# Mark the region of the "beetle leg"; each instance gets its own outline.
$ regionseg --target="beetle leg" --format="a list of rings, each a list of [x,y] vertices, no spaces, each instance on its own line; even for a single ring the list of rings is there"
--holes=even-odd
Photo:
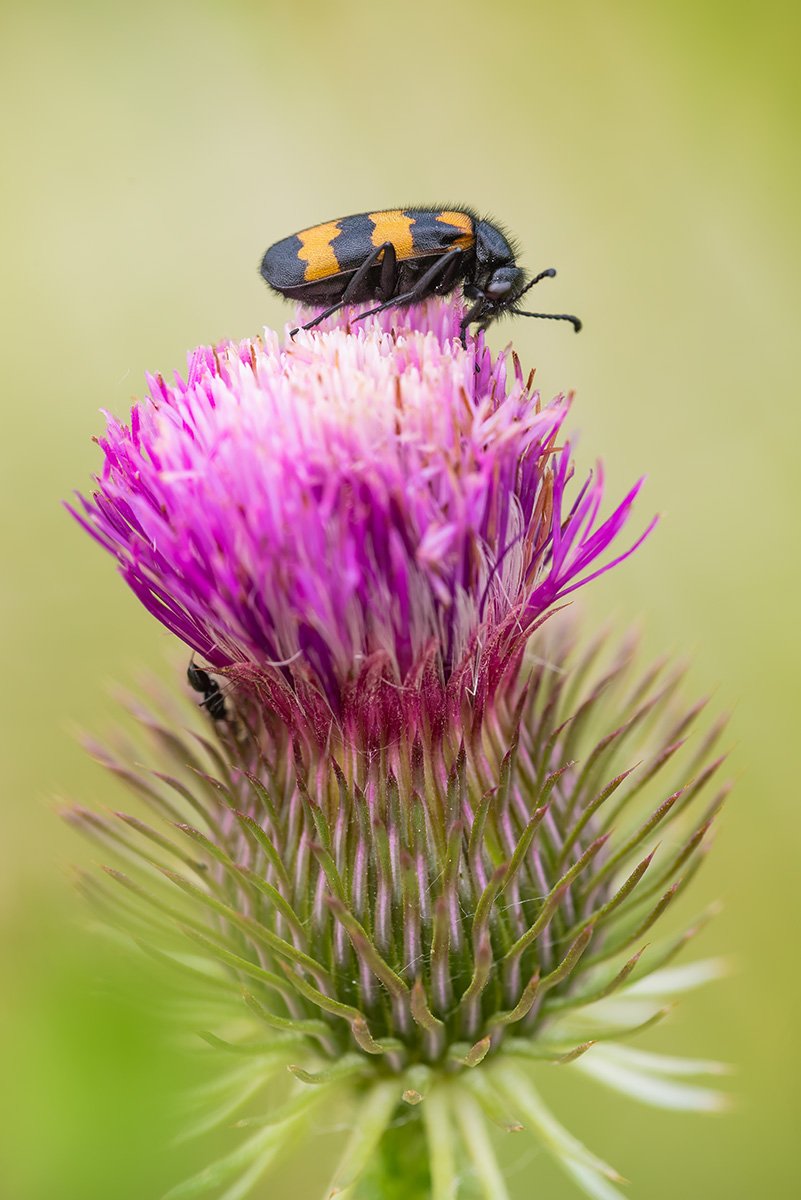
[[[395,286],[396,276],[396,252],[392,243],[386,242],[374,248],[362,263],[348,282],[339,301],[299,328],[309,330],[350,303],[372,267],[376,265],[382,253],[381,265],[380,290],[383,296],[390,295]],[[289,332],[291,338],[298,332],[298,327]]]
[[[460,330],[460,335],[463,346],[466,346],[466,337],[467,327],[472,323],[480,319],[485,309],[486,305],[485,297],[480,296],[473,305],[467,312],[462,319]]]
[[[345,305],[351,302],[365,279],[370,269],[378,263],[379,256],[383,256],[381,260],[381,273],[379,287],[382,295],[390,294],[394,289],[396,278],[396,254],[394,245],[389,242],[385,242],[375,248],[363,262],[349,281],[344,291],[340,305]]]
[[[394,293],[397,283],[397,259],[395,247],[392,243],[387,242],[380,248],[385,251],[381,263],[381,272],[379,284],[379,293],[383,301],[390,299]]]
[[[343,301],[339,302],[325,310],[312,320],[302,326],[291,329],[289,333],[290,339],[293,339],[300,329],[307,330],[311,329],[336,312],[342,307]]]
[[[455,265],[464,253],[463,249],[457,248],[437,258],[433,265],[419,278],[412,289],[405,293],[392,297],[373,308],[354,316],[353,321],[360,321],[367,317],[374,315],[391,307],[409,305],[423,300],[433,293],[433,284],[443,282],[438,277],[448,278],[448,273],[452,272],[451,281],[457,270]]]
[[[453,288],[461,267],[460,255],[450,252],[446,257],[449,261],[449,268],[444,272],[441,280],[439,280],[435,288],[436,294],[447,295]]]

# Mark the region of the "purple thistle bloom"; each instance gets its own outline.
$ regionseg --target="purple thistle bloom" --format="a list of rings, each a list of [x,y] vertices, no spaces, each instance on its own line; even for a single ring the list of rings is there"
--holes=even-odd
[[[513,354],[491,355],[481,336],[465,350],[458,339],[460,309],[431,302],[423,308],[385,314],[351,332],[338,328],[281,345],[272,331],[261,340],[197,349],[190,357],[187,378],[168,385],[161,376],[149,377],[149,396],[132,408],[130,426],[108,416],[102,475],[77,520],[118,559],[122,575],[146,607],[214,668],[259,678],[262,695],[289,717],[324,730],[329,720],[385,738],[419,720],[457,711],[467,690],[482,707],[502,682],[513,683],[528,637],[559,601],[629,555],[645,534],[609,560],[641,485],[636,484],[608,518],[599,519],[604,482],[600,469],[571,496],[573,469],[569,442],[558,442],[570,402],[561,395],[544,407]]]
[[[208,735],[189,737],[150,713],[136,713],[158,750],[148,775],[101,752],[99,756],[156,813],[156,825],[126,814],[72,810],[73,821],[115,854],[117,894],[87,877],[85,891],[132,928],[139,943],[188,977],[188,996],[211,1043],[245,1056],[247,1065],[214,1085],[220,1108],[196,1125],[201,1135],[259,1097],[268,1109],[245,1118],[246,1141],[170,1193],[169,1200],[215,1193],[219,1200],[241,1200],[316,1111],[350,1111],[354,1130],[326,1196],[382,1195],[402,1163],[408,1200],[457,1200],[468,1162],[484,1200],[507,1195],[484,1123],[533,1131],[587,1196],[613,1200],[617,1173],[562,1128],[540,1100],[532,1075],[550,1062],[662,1107],[715,1110],[722,1098],[681,1080],[720,1069],[717,1064],[642,1053],[612,1041],[665,1017],[670,990],[693,987],[719,974],[717,962],[665,969],[699,927],[651,946],[651,929],[693,878],[728,789],[721,787],[696,811],[723,760],[711,757],[722,725],[691,746],[691,728],[704,705],[679,713],[672,706],[678,676],[661,680],[663,665],[628,685],[632,647],[609,651],[604,633],[576,658],[560,621],[530,640],[565,598],[627,557],[651,530],[619,543],[641,483],[603,518],[603,471],[574,484],[564,395],[543,406],[514,354],[491,355],[481,335],[461,346],[459,305],[433,301],[348,327],[345,319],[280,346],[278,336],[194,351],[186,380],[149,379],[149,397],[133,408],[129,427],[108,416],[102,475],[76,518],[117,560],[125,580],[151,613],[208,662],[188,680],[205,698]],[[271,1104],[274,1083],[288,1067],[295,1090],[284,1105]],[[406,1104],[418,1115],[397,1121]]]

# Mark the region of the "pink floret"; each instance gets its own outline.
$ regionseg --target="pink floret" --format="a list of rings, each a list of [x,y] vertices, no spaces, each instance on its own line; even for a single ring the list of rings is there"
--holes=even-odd
[[[568,499],[573,471],[569,444],[557,442],[570,402],[562,395],[543,406],[509,350],[493,357],[480,335],[464,348],[457,337],[462,308],[451,302],[433,301],[418,308],[389,312],[348,328],[345,321],[283,342],[270,330],[261,339],[199,348],[190,355],[186,380],[148,377],[148,395],[133,407],[129,426],[108,415],[96,492],[72,511],[84,528],[117,558],[122,575],[148,610],[212,666],[262,680],[264,701],[291,714],[298,706],[359,724],[411,719],[425,707],[457,704],[465,689],[485,703],[504,678],[512,678],[532,631],[561,599],[628,556],[639,542],[607,557],[627,522],[640,485],[636,484],[608,518],[600,520],[604,481],[600,470]]]

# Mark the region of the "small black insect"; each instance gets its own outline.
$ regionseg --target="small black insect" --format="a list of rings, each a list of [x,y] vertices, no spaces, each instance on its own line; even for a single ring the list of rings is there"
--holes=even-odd
[[[542,279],[555,276],[555,268],[545,269],[530,279],[516,263],[514,248],[500,228],[467,209],[408,208],[358,214],[319,224],[275,243],[263,255],[260,272],[269,286],[284,297],[306,304],[328,306],[302,328],[309,329],[348,304],[377,300],[379,304],[353,318],[359,320],[388,308],[418,303],[433,295],[446,295],[461,284],[465,298],[471,303],[460,325],[463,342],[469,325],[476,323],[482,330],[503,313],[570,322],[578,333],[582,323],[573,315],[525,312],[517,306],[524,294]]]
[[[193,658],[187,669],[187,677],[190,687],[196,692],[204,697],[199,706],[206,708],[213,721],[227,721],[229,716],[226,701],[219,684],[207,671],[195,665]]]

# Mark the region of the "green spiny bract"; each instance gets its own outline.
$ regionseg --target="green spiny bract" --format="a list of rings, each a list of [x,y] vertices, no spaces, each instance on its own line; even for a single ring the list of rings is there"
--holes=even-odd
[[[589,1048],[659,1019],[666,1011],[657,985],[652,1001],[635,1000],[638,981],[667,964],[699,926],[654,944],[652,926],[684,889],[702,859],[726,789],[710,787],[721,759],[712,757],[721,724],[699,740],[690,729],[703,705],[677,715],[674,697],[679,678],[656,669],[639,679],[632,672],[630,647],[620,647],[611,662],[595,667],[605,648],[602,637],[572,666],[555,639],[540,636],[541,654],[481,722],[463,723],[459,739],[433,732],[365,753],[335,745],[318,754],[268,717],[244,682],[228,690],[231,720],[213,723],[218,736],[178,735],[154,717],[138,713],[177,774],[141,774],[107,757],[106,761],[156,811],[155,825],[121,813],[102,816],[79,809],[74,818],[130,861],[107,869],[119,889],[84,880],[92,895],[114,905],[142,945],[181,969],[201,1012],[206,996],[225,999],[221,1028],[202,1031],[211,1043],[254,1055],[247,1089],[236,1086],[225,1111],[244,1102],[277,1071],[288,1067],[302,1086],[283,1119],[292,1127],[331,1089],[368,1090],[367,1111],[382,1114],[376,1141],[400,1104],[427,1101],[456,1076],[469,1077],[469,1098],[446,1110],[459,1129],[459,1104],[473,1103],[507,1128],[532,1126],[533,1092],[515,1112],[508,1074],[515,1061],[574,1062]],[[609,1018],[603,1002],[614,994],[623,999]]]

